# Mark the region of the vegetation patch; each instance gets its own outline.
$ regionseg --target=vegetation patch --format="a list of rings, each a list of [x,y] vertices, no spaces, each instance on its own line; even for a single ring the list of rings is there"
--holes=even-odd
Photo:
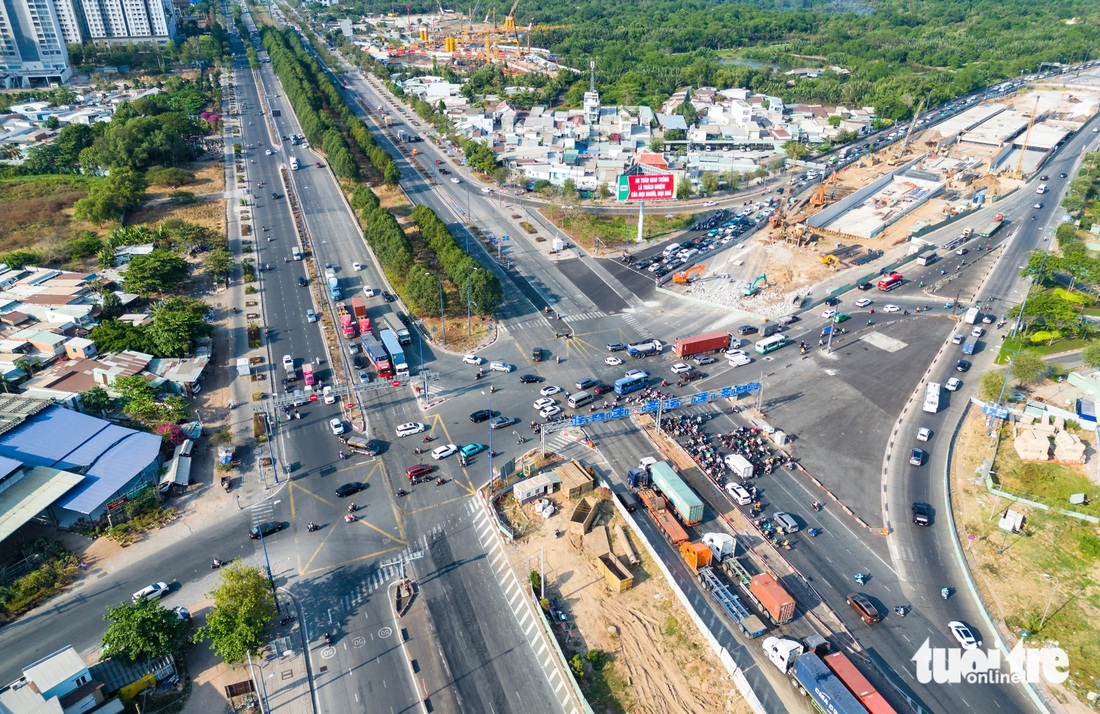
[[[1083,473],[1088,464],[1080,466],[1050,462],[1026,462],[1020,459],[1013,447],[1011,431],[1006,430],[1002,436],[994,468],[994,480],[1003,490],[1026,499],[1043,503],[1053,508],[1064,509],[1100,517],[1100,494],[1096,485]],[[1070,505],[1069,496],[1079,493],[1087,494],[1088,503],[1080,505]],[[1073,434],[1092,445],[1092,435],[1079,430],[1072,430]]]
[[[0,615],[5,620],[11,620],[43,600],[60,591],[71,579],[77,570],[77,558],[60,543],[39,538],[19,553],[23,563],[10,562],[4,570],[29,571],[0,586]]]

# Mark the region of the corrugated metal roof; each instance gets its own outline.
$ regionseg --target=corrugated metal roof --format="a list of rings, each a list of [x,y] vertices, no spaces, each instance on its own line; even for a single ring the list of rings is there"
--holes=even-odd
[[[82,513],[92,513],[128,482],[157,459],[161,442],[160,437],[115,425],[107,421],[59,407],[53,406],[0,437],[0,455],[17,459],[27,464],[84,472],[83,482],[56,505]]]
[[[46,694],[63,682],[76,676],[87,669],[84,662],[70,645],[24,668],[23,673],[29,681],[34,683],[41,693]]]
[[[80,474],[43,467],[35,467],[2,491],[0,495],[0,542],[6,539],[22,526],[29,522],[85,479]]]

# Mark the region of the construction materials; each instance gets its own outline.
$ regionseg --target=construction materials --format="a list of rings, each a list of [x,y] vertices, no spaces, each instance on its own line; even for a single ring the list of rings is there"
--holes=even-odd
[[[728,332],[714,331],[694,336],[678,338],[674,344],[674,352],[677,357],[683,359],[696,355],[727,350],[730,346],[731,336]]]
[[[659,461],[650,466],[650,473],[653,485],[663,494],[684,524],[692,527],[702,521],[703,515],[703,502],[695,493],[672,468],[667,462]]]
[[[785,624],[793,619],[795,612],[795,601],[779,583],[769,573],[762,573],[752,577],[750,582],[749,591],[761,607],[777,625]]]
[[[616,524],[614,528],[615,535],[620,549],[624,554],[625,558],[630,565],[637,565],[640,561],[639,556],[633,545],[621,524]]]
[[[587,533],[596,514],[596,510],[587,498],[583,498],[574,508],[569,520],[569,526],[570,532],[580,535]]]
[[[638,493],[647,510],[670,543],[677,547],[681,544],[687,542],[689,538],[686,532],[669,509],[666,499],[649,489],[643,489]]]

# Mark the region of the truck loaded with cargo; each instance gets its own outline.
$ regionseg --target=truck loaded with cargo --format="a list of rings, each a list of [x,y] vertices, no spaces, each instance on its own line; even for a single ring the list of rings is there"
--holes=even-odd
[[[342,303],[337,304],[337,312],[341,330],[345,337],[354,337],[356,334],[356,327],[352,315],[348,312],[347,307]]]
[[[775,666],[782,672],[789,675],[815,703],[815,709],[833,714],[866,714],[866,710],[860,702],[844,685],[823,662],[817,651],[807,651],[803,643],[794,640],[774,637],[766,637],[762,644],[764,651]],[[827,651],[827,644],[821,637],[815,637],[822,642],[821,649]],[[819,650],[822,655],[826,652]]]
[[[659,461],[651,466],[649,470],[653,485],[664,495],[685,525],[694,526],[703,520],[703,502],[679,475],[672,468],[667,462]]]
[[[628,345],[627,350],[628,354],[634,358],[641,358],[659,354],[663,346],[659,340],[655,340],[646,341]]]
[[[372,327],[371,322],[368,316],[365,300],[362,295],[357,294],[351,298],[352,313],[357,323],[360,334],[365,335],[371,333]]]
[[[731,337],[729,333],[721,331],[715,331],[694,336],[678,338],[674,344],[674,352],[677,357],[683,359],[697,355],[721,351],[729,348]]]
[[[751,462],[741,454],[730,454],[725,457],[724,462],[727,468],[741,479],[746,480],[752,478],[753,474],[753,466]]]
[[[795,601],[779,583],[769,573],[761,573],[753,576],[750,582],[749,591],[758,604],[771,618],[778,626],[791,621],[795,613]]]
[[[638,494],[650,515],[668,540],[676,547],[690,540],[686,532],[676,519],[671,510],[668,509],[668,504],[665,498],[648,489],[642,489]]]

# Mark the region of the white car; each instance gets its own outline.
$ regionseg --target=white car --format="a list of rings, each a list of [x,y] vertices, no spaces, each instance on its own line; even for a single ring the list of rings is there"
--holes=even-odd
[[[323,388],[322,393],[324,403],[329,404],[334,404],[336,400],[336,396],[333,389],[331,385],[327,385]]]
[[[364,295],[369,298],[374,297],[376,293],[372,286],[364,286],[363,291]]]
[[[821,317],[828,320],[834,318],[837,314],[838,311],[835,309],[827,309],[821,313]]]
[[[456,185],[461,183],[460,179],[456,177],[452,177],[450,180],[453,184],[457,184]]]
[[[549,385],[540,389],[540,394],[545,397],[551,396],[559,393],[562,391],[561,388],[555,385]]]
[[[342,435],[345,431],[345,427],[342,421],[338,418],[334,418],[329,421],[329,425],[334,435]]]
[[[855,301],[854,305],[858,307],[865,307],[871,305],[873,301],[870,299],[865,298],[861,298]]]
[[[638,369],[631,369],[626,372],[624,376],[629,379],[642,378],[644,379],[649,377],[648,373],[642,370]]]
[[[893,313],[898,312],[902,309],[894,304],[888,304],[882,307],[882,311],[886,313]]]
[[[450,456],[457,452],[458,448],[455,444],[445,444],[432,450],[431,454],[434,459],[440,460]]]
[[[552,404],[540,410],[539,414],[541,418],[547,419],[556,416],[562,412],[560,407]]]
[[[623,364],[623,360],[621,358],[610,356],[605,358],[605,364],[609,366],[619,366]]]
[[[674,374],[678,374],[687,372],[691,370],[690,365],[681,362],[679,363],[675,363],[671,368],[671,372]]]
[[[556,403],[554,399],[549,397],[545,397],[537,400],[533,403],[533,407],[537,410],[541,410],[553,405]]]
[[[483,364],[485,360],[481,357],[476,355],[468,354],[463,356],[462,363],[469,365],[479,365]]]
[[[970,333],[972,337],[979,338],[984,335],[984,329],[980,327],[974,327]]]
[[[369,383],[370,379],[369,373],[364,369],[360,369],[358,372],[358,376],[359,382],[364,384]]]
[[[168,594],[169,590],[169,586],[164,582],[157,582],[146,586],[132,595],[132,601],[136,603],[149,598],[158,599]]]
[[[956,377],[951,377],[945,384],[945,388],[949,391],[957,391],[962,385],[961,381]]]
[[[358,271],[362,270],[362,264],[358,262],[353,262],[352,267],[353,265],[353,270]]]
[[[918,432],[916,437],[918,441],[926,442],[930,440],[931,436],[931,430],[926,427],[921,427]]]
[[[711,207],[717,205],[717,201],[705,201],[703,205],[705,206],[703,207]]]
[[[268,149],[265,152],[266,157],[267,156],[271,156],[273,154],[272,150]]]
[[[948,623],[948,627],[951,633],[959,643],[964,650],[973,650],[978,648],[979,642],[972,630],[965,623],[958,621],[952,621]]]
[[[728,360],[728,364],[732,367],[744,366],[750,364],[753,360],[747,355],[741,352],[741,354],[729,357]]]
[[[416,422],[410,422],[408,423],[401,424],[396,427],[396,434],[399,438],[411,435],[419,434],[426,430],[426,426],[422,423]]]
[[[727,359],[731,359],[748,356],[746,352],[740,349],[730,349],[724,353]]]
[[[960,334],[954,334],[951,339],[952,344],[957,345],[961,344],[964,339],[964,335]]]
[[[282,358],[282,363],[285,370],[289,370],[294,368],[294,358],[290,355],[284,355]]]

